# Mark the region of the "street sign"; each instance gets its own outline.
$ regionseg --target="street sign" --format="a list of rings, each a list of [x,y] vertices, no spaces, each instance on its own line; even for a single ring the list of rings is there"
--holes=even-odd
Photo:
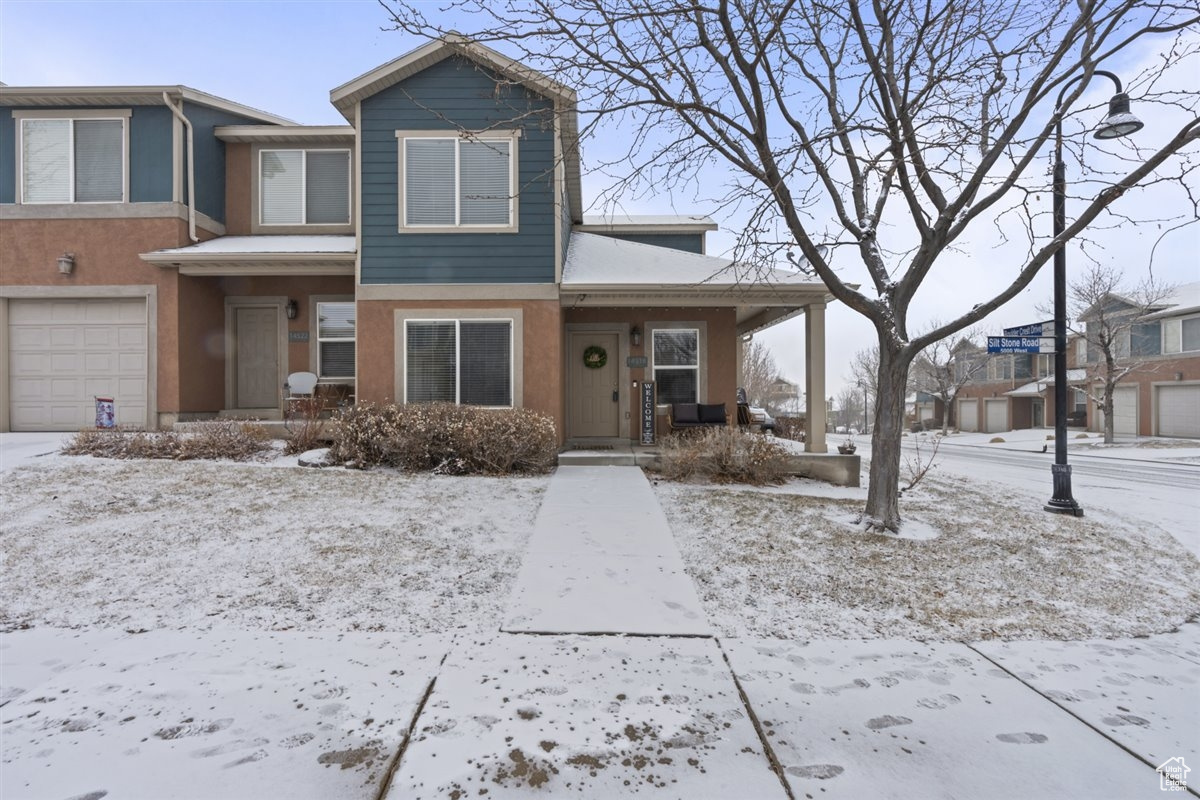
[[[1054,339],[1031,336],[1027,337],[991,336],[988,340],[988,345],[987,349],[989,353],[1054,353]]]
[[[1027,325],[1003,329],[1003,336],[1008,337],[1030,337],[1053,336],[1054,332],[1054,322],[1051,320]]]

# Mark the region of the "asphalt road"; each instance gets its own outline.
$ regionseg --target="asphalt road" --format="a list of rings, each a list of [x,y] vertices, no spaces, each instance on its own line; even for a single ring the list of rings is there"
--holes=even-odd
[[[1107,514],[1162,527],[1200,559],[1200,465],[1161,461],[1146,461],[1104,456],[1070,453],[1073,495],[1088,516]],[[1052,485],[1050,468],[1054,458],[1052,443],[1045,454],[1032,448],[1028,451],[943,443],[936,456],[936,469],[998,483],[997,491],[1009,491],[1016,501],[1040,506],[1051,497]],[[857,436],[863,456],[869,456],[870,448],[865,436]],[[913,443],[905,439],[903,453],[912,455]],[[922,453],[929,451],[923,442]]]

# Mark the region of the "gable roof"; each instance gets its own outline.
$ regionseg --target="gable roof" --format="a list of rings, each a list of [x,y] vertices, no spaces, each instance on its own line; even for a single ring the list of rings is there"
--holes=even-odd
[[[330,91],[330,101],[352,125],[355,121],[355,108],[359,102],[424,70],[450,57],[460,56],[490,69],[554,101],[562,145],[567,191],[568,208],[573,221],[582,221],[581,180],[577,102],[577,96],[574,90],[514,60],[491,48],[473,41],[459,33],[451,32],[341,85]]]
[[[50,107],[140,105],[163,105],[163,92],[173,98],[246,117],[251,120],[270,125],[295,125],[291,120],[182,85],[160,86],[80,86],[4,87],[0,92],[0,106],[13,107]]]
[[[700,233],[718,230],[718,224],[706,215],[668,215],[590,214],[583,216],[581,223],[576,224],[575,230],[586,232],[633,233]]]

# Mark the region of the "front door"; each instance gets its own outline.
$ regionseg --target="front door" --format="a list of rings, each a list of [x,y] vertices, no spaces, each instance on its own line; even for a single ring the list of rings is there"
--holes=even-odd
[[[570,383],[569,388],[571,419],[570,437],[617,437],[619,433],[619,343],[617,334],[580,332],[570,334]],[[593,367],[585,364],[585,352],[593,346],[602,349],[607,357],[603,367]]]
[[[236,407],[240,409],[277,408],[280,402],[281,388],[279,384],[278,319],[278,309],[274,307],[237,307],[235,311],[234,331],[236,342]]]

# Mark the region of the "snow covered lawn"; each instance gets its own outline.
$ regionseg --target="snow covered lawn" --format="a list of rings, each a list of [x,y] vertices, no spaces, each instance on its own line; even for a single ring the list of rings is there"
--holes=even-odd
[[[1137,636],[1170,630],[1200,613],[1200,563],[1163,531],[1147,524],[1138,529],[1102,517],[1066,518],[1042,512],[1040,501],[1006,495],[966,478],[932,473],[915,493],[902,499],[906,538],[864,533],[853,524],[866,490],[834,489],[802,480],[771,491],[657,482],[657,492],[710,621],[722,635],[804,639],[815,638],[1004,639],[1042,638],[1071,639]]]
[[[548,478],[452,478],[379,471],[315,470],[280,465],[110,460],[52,456],[4,473],[0,504],[0,631],[27,626],[94,627],[128,630],[233,628],[241,630],[376,631],[415,634],[498,623]]]

